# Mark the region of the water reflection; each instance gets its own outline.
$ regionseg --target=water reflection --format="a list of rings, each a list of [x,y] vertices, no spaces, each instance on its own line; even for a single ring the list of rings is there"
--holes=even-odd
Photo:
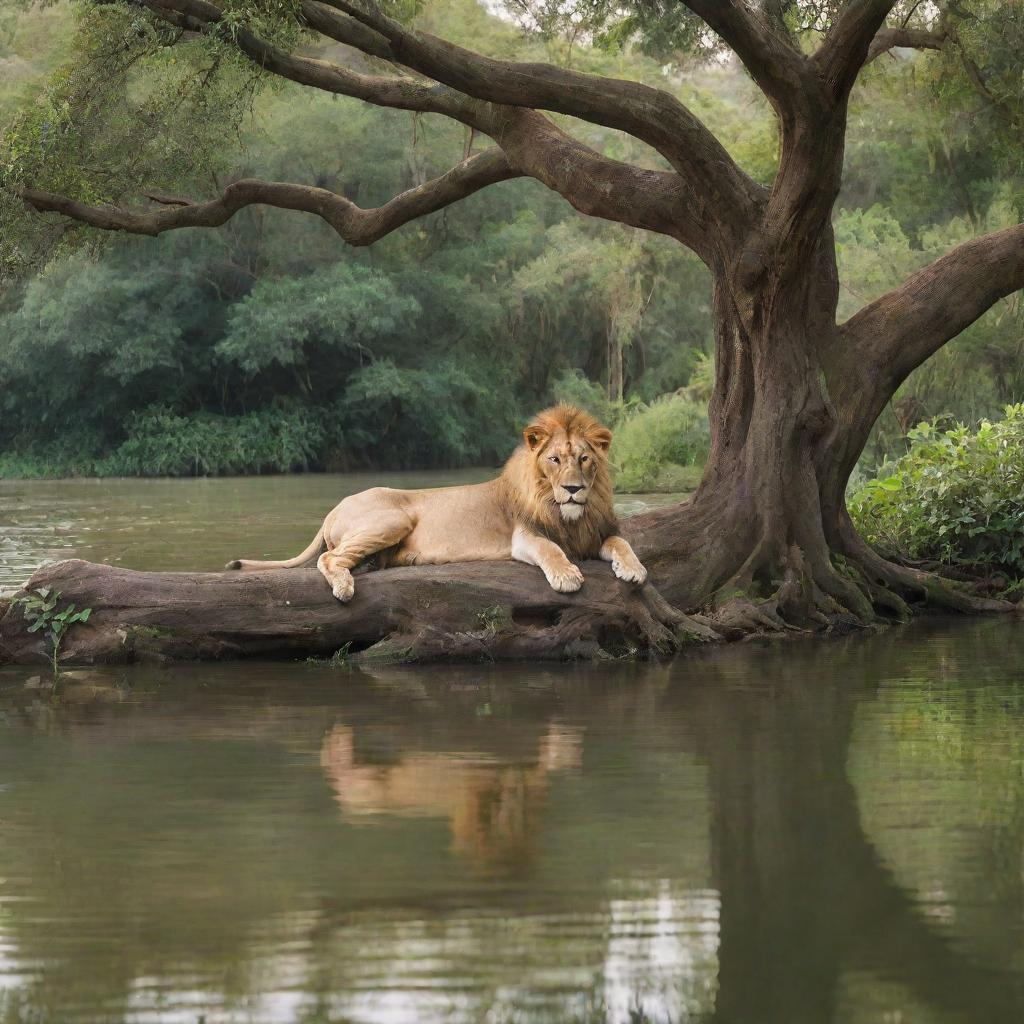
[[[424,1021],[629,1020],[812,1023],[835,1021],[1015,1021],[1021,1019],[1024,699],[1016,678],[1024,630],[1008,623],[912,630],[870,640],[728,652],[658,667],[390,670],[371,675],[295,665],[76,672],[57,703],[9,671],[0,677],[5,727],[0,735],[0,972],[4,1021]]]
[[[549,721],[536,747],[524,763],[503,761],[494,754],[477,749],[448,752],[421,750],[390,728],[384,742],[391,751],[385,764],[380,761],[379,736],[370,751],[357,749],[356,733],[349,725],[336,724],[325,737],[320,763],[344,813],[355,818],[370,815],[421,815],[449,820],[454,851],[481,869],[524,870],[529,865],[550,773],[580,767],[582,731]]]

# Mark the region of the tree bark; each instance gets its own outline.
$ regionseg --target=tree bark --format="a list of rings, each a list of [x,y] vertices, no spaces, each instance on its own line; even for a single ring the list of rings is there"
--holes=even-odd
[[[678,613],[649,584],[639,588],[618,581],[604,562],[584,563],[587,582],[577,595],[553,592],[537,569],[513,562],[410,567],[359,574],[357,596],[347,605],[337,601],[317,570],[205,573],[140,572],[70,559],[39,570],[26,585],[26,591],[45,587],[60,594],[57,611],[70,604],[93,610],[87,622],[70,627],[60,649],[61,664],[268,657],[292,658],[329,657],[340,651],[355,661],[477,661],[658,656],[673,653],[688,643],[701,643],[722,638],[706,622]],[[53,649],[43,632],[28,633],[29,624],[16,600],[0,607],[0,663],[46,663]]]

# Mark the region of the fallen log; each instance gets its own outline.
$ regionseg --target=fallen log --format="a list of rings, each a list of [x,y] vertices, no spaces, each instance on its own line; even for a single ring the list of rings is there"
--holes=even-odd
[[[660,656],[673,653],[685,644],[720,639],[708,623],[673,609],[650,583],[640,588],[618,581],[604,562],[583,563],[586,583],[576,595],[553,592],[537,569],[513,562],[480,562],[390,569],[358,575],[356,596],[349,604],[338,603],[316,569],[205,573],[141,572],[74,559],[48,565],[35,573],[20,594],[0,608],[0,663],[37,663],[50,660],[53,646],[43,630],[32,633],[19,598],[43,588],[60,596],[55,612],[73,603],[77,609],[91,609],[88,621],[70,627],[60,646],[60,664],[79,664],[235,658],[326,658],[341,652],[354,661],[506,660]]]

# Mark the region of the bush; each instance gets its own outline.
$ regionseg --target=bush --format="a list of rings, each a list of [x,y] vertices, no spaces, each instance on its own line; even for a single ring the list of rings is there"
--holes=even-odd
[[[406,469],[492,464],[504,458],[517,440],[517,411],[502,382],[485,371],[453,361],[438,361],[429,369],[403,368],[388,359],[377,361],[356,372],[333,410],[345,426],[350,451],[377,468]]]
[[[961,425],[944,431],[927,422],[910,432],[911,448],[899,461],[884,463],[878,477],[860,485],[851,495],[848,503],[853,520],[867,541],[885,553],[908,559],[974,567],[997,567],[1024,578],[1024,405],[1007,406],[1004,420],[994,423],[983,420],[976,433]]]
[[[667,395],[627,416],[617,427],[612,447],[616,488],[621,492],[668,491],[691,490],[699,483],[700,469],[706,459],[710,443],[709,427],[705,408],[679,395]]]
[[[179,415],[164,409],[150,409],[133,417],[128,424],[127,437],[111,454],[98,455],[102,445],[89,437],[62,436],[46,447],[0,453],[0,478],[17,478],[93,476],[198,476],[305,470],[320,462],[327,440],[319,411],[271,407],[236,418],[209,414]]]
[[[96,473],[102,476],[199,476],[303,470],[319,460],[325,442],[324,431],[311,410],[268,408],[244,416],[232,417],[203,414],[181,416],[165,410],[149,410],[135,417],[129,426],[128,437],[112,454],[97,462]]]

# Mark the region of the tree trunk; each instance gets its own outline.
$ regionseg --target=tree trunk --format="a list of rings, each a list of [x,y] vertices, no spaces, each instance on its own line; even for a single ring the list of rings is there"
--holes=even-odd
[[[623,347],[621,335],[614,317],[610,320],[607,329],[608,398],[615,403],[622,403],[624,395]]]
[[[960,611],[1009,611],[1009,603],[976,597],[939,578],[886,562],[859,538],[846,511],[845,488],[873,425],[901,381],[878,374],[874,367],[851,365],[835,322],[838,289],[833,239],[828,231],[802,270],[783,273],[741,257],[736,271],[718,270],[715,277],[716,383],[709,410],[712,444],[701,485],[690,503],[631,520],[630,534],[667,599],[682,608],[703,608],[722,630],[779,631],[872,623],[881,618],[904,620],[910,615],[909,601],[922,599]]]

